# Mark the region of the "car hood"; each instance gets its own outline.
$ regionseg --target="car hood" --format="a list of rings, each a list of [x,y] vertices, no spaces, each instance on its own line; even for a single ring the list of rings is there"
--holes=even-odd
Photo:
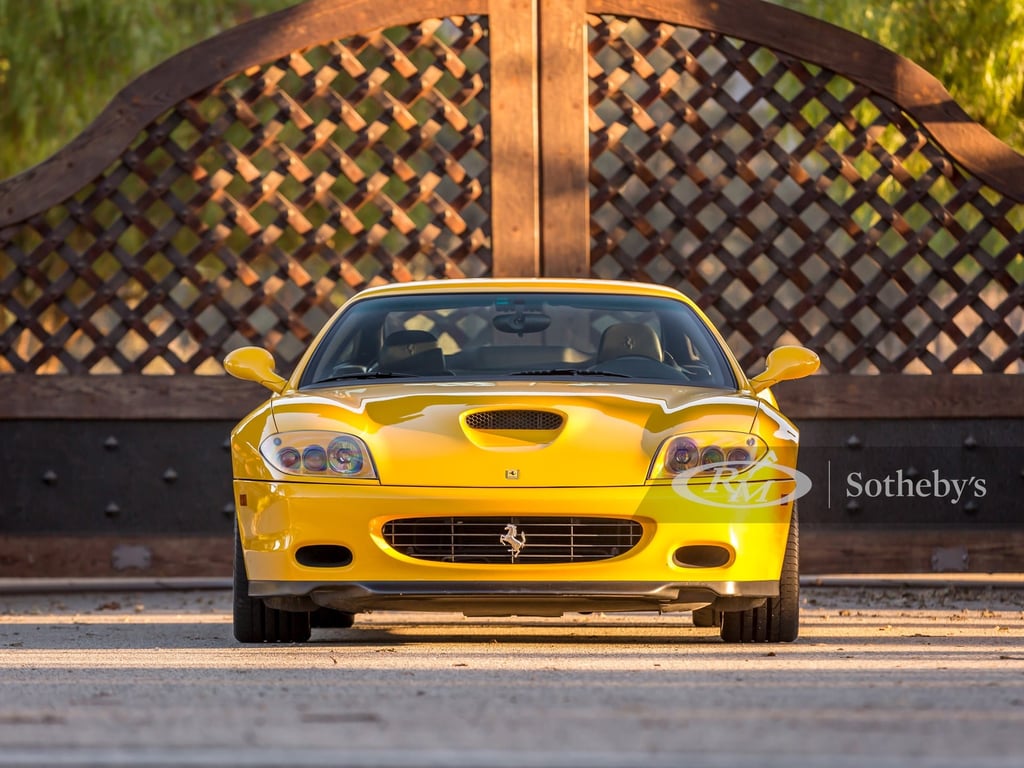
[[[753,396],[732,391],[633,383],[529,382],[445,383],[381,383],[291,392],[275,398],[272,406],[277,429],[282,432],[311,429],[344,432],[360,436],[370,449],[382,485],[465,487],[627,486],[644,483],[659,447],[668,437],[688,431],[717,430],[750,431],[760,402]]]

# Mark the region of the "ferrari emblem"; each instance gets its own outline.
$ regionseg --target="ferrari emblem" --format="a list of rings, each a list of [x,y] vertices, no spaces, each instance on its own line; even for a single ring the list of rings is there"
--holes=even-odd
[[[516,524],[508,524],[505,528],[505,532],[499,537],[499,542],[510,548],[512,561],[515,562],[516,558],[525,547],[527,538],[525,532],[519,535]]]

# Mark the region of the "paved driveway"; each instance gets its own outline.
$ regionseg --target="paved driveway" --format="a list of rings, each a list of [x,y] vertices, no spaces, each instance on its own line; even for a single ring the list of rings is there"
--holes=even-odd
[[[300,646],[241,647],[230,638],[230,595],[223,591],[0,595],[0,765],[594,766],[1020,766],[1024,750],[1024,595],[1020,590],[885,587],[806,588],[801,641],[791,645],[725,646],[712,630],[692,628],[688,615],[573,615],[562,620],[468,619],[455,615],[380,613],[362,617],[352,630],[317,630],[312,643]]]

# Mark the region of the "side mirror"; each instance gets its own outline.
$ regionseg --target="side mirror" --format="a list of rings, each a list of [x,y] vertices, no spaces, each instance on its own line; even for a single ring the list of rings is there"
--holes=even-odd
[[[755,393],[768,388],[781,381],[803,378],[813,373],[818,369],[820,362],[819,357],[812,350],[799,346],[782,346],[771,351],[767,356],[765,371],[750,380],[751,385]]]
[[[250,346],[237,349],[231,352],[225,357],[223,365],[227,373],[239,379],[256,382],[276,393],[282,392],[288,381],[274,371],[275,362],[271,353],[264,348]]]

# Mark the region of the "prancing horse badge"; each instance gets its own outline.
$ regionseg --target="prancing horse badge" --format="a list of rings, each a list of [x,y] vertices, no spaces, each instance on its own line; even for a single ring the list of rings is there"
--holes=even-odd
[[[512,562],[514,562],[520,553],[526,546],[527,537],[525,531],[519,535],[516,524],[508,524],[505,528],[505,533],[500,536],[499,542],[510,548]]]

